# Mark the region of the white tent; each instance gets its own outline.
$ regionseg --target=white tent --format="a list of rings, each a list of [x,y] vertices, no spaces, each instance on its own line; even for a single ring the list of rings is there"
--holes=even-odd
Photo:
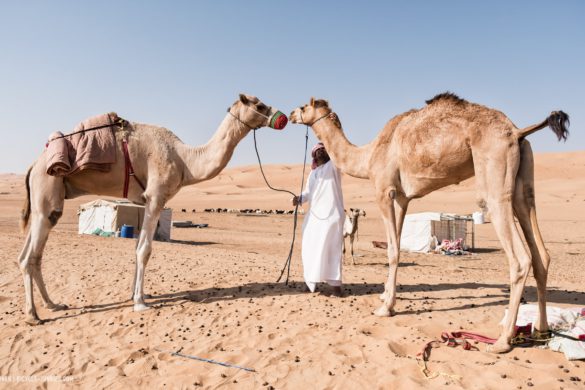
[[[401,234],[401,240],[400,245],[402,250],[414,252],[428,252],[434,249],[437,243],[441,243],[444,239],[455,240],[461,238],[463,247],[469,246],[467,238],[467,226],[468,218],[451,214],[446,214],[434,212],[423,212],[425,213],[406,214],[403,227]]]
[[[78,234],[95,234],[96,230],[100,229],[105,232],[115,232],[119,231],[123,225],[130,225],[134,227],[134,232],[136,235],[141,231],[144,215],[144,206],[134,204],[128,201],[116,200],[104,200],[101,199],[83,204],[79,207],[78,213],[79,219]],[[172,213],[171,208],[164,208],[161,214],[155,234],[155,240],[170,241]]]

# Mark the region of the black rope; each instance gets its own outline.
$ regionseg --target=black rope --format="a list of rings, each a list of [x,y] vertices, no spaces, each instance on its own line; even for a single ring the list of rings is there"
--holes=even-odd
[[[80,130],[67,134],[55,137],[52,139],[47,142],[50,142],[59,139],[69,137],[78,134],[101,129],[109,127],[116,126],[123,128],[127,123],[127,121],[121,118],[119,118],[119,120],[110,124],[102,125],[86,129]]]
[[[288,257],[280,274],[276,282],[276,283],[280,282],[286,268],[287,271],[287,276],[285,281],[285,285],[288,285],[289,278],[290,272],[290,267],[292,262],[292,258],[296,234],[298,218],[298,211],[299,203],[298,201],[294,209],[293,226],[293,234],[290,248],[289,252]],[[256,137],[256,129],[254,129],[253,137],[255,149],[258,160],[261,173],[267,186],[271,189],[275,191],[284,192],[288,193],[294,196],[297,196],[290,191],[282,189],[278,189],[271,186],[268,182],[263,170],[257,146]],[[308,125],[306,129],[305,140],[305,149],[303,169],[302,173],[301,182],[301,187],[300,194],[302,194],[304,187],[304,181],[308,144]]]

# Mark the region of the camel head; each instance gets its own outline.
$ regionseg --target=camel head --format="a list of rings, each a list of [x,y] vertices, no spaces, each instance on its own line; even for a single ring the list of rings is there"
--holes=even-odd
[[[303,124],[311,126],[318,121],[328,116],[334,121],[338,122],[336,114],[332,112],[327,101],[322,99],[317,99],[311,98],[309,103],[296,109],[289,114],[289,119],[292,123]]]
[[[240,94],[239,97],[227,111],[250,130],[251,129],[257,129],[263,127],[270,127],[274,129],[280,130],[284,128],[288,121],[287,117],[280,111],[266,105],[256,97],[251,95]]]
[[[350,216],[355,217],[363,216],[364,218],[366,215],[366,211],[358,208],[350,208]]]

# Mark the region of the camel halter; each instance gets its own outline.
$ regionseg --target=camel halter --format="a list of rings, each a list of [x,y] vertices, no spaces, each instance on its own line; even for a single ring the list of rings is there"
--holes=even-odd
[[[329,112],[331,113],[328,113],[322,116],[316,120],[310,125],[306,125],[312,127],[313,127],[315,123],[316,123],[325,118],[326,117],[327,117],[333,112]],[[302,110],[300,115],[301,117],[301,122],[302,120]]]
[[[253,109],[246,105],[244,107],[265,118],[268,119],[268,127],[272,128],[276,130],[281,130],[285,127],[288,122],[287,117],[281,111],[277,111],[270,117]],[[237,120],[244,125],[249,128],[254,130],[258,129],[263,126],[253,127],[249,125],[243,121],[237,116],[231,112],[232,105],[226,111],[231,115]]]

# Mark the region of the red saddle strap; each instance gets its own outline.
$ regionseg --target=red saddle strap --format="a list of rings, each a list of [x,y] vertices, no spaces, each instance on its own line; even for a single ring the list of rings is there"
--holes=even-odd
[[[127,198],[128,194],[129,186],[129,182],[130,176],[133,176],[142,189],[145,190],[145,187],[135,174],[130,158],[128,150],[127,139],[122,141],[123,150],[125,161],[125,177],[123,195],[124,198]]]

